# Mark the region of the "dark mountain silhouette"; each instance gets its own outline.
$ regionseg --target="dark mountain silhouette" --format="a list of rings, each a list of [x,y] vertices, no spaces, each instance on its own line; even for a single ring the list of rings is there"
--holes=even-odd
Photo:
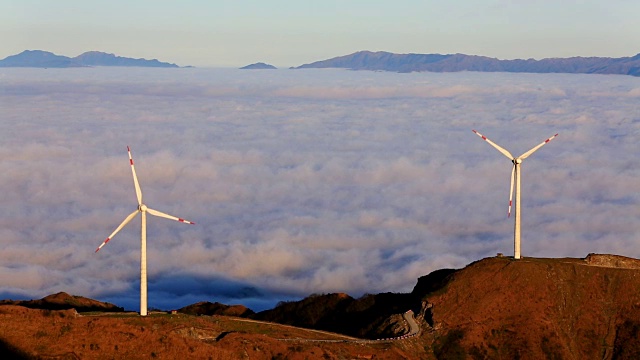
[[[313,295],[299,301],[279,303],[276,308],[258,313],[250,318],[254,319],[301,327],[334,332],[356,337],[373,339],[399,336],[407,333],[409,330],[400,314],[415,306],[420,303],[410,294],[383,293],[374,295],[367,294],[357,300],[345,294],[335,294]]]
[[[241,69],[277,69],[275,66],[268,64],[260,62],[258,63],[256,63],[245,66],[240,68]]]
[[[112,304],[91,299],[80,296],[73,296],[61,291],[60,293],[50,295],[38,300],[18,300],[14,301],[10,300],[4,300],[0,301],[0,305],[16,305],[34,309],[53,310],[61,310],[74,309],[79,312],[99,311],[102,312],[124,312],[123,308]]]
[[[386,52],[380,52],[360,51],[352,54],[302,65],[296,69],[311,68],[343,68],[355,70],[368,70],[402,72],[456,72],[463,71],[496,72],[554,73],[618,74],[640,76],[640,54],[630,57],[615,58],[599,57],[548,58],[540,60],[529,59],[503,60],[482,56],[459,54],[397,54]]]
[[[192,315],[220,315],[227,316],[248,317],[254,314],[254,311],[242,305],[227,305],[217,302],[213,303],[209,302],[200,302],[178,309],[177,312]]]
[[[420,278],[411,293],[393,293],[367,294],[357,299],[343,293],[335,294],[312,295],[300,301],[282,302],[273,309],[260,312],[250,317],[254,319],[275,322],[300,327],[336,332],[360,338],[375,339],[397,337],[405,334],[410,330],[400,314],[412,309],[416,314],[425,312],[423,297],[442,288],[448,283],[451,274],[457,271],[453,269],[440,269]],[[425,321],[433,322],[430,317]]]
[[[111,54],[95,51],[86,52],[76,57],[72,58],[54,54],[50,52],[39,50],[26,50],[19,54],[10,56],[0,61],[0,67],[24,67],[47,68],[63,68],[76,67],[99,66],[145,67],[162,67],[177,68],[178,66],[171,63],[161,62],[156,59],[151,60],[141,59],[137,59],[122,57]]]

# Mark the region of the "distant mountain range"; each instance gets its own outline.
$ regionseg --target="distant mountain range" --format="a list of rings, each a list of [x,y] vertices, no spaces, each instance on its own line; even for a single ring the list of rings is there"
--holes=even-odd
[[[489,57],[460,54],[397,54],[386,52],[380,52],[360,51],[352,54],[302,65],[294,69],[317,68],[342,68],[356,70],[388,71],[397,72],[452,72],[467,71],[492,72],[556,73],[616,74],[640,76],[640,54],[630,57],[615,58],[599,57],[548,58],[540,60],[531,59],[501,60]]]
[[[21,53],[15,55],[9,56],[4,59],[0,60],[0,67],[24,67],[47,68],[66,68],[77,67],[100,66],[142,67],[151,67],[178,68],[176,64],[161,62],[156,59],[149,60],[145,59],[137,59],[117,56],[113,54],[95,51],[86,52],[73,58],[54,54],[50,52],[39,50],[26,50]]]
[[[360,51],[352,54],[314,62],[291,68],[292,69],[325,68],[341,68],[355,70],[385,71],[406,73],[411,72],[456,72],[465,71],[490,72],[547,73],[614,74],[640,76],[640,53],[631,57],[612,58],[606,57],[580,57],[560,58],[503,60],[482,56],[459,54],[398,54],[387,52]],[[19,54],[13,55],[0,60],[0,67],[68,68],[73,67],[105,66],[178,68],[176,64],[161,62],[156,59],[150,60],[129,58],[92,50],[72,58],[40,50],[26,50]],[[255,63],[240,69],[276,69],[271,64]]]

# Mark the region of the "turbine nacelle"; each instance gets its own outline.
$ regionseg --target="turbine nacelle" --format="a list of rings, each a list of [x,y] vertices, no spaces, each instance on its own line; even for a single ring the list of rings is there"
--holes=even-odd
[[[140,204],[138,207],[138,211],[141,212],[146,212],[148,208],[145,204]]]
[[[522,159],[520,158],[516,158],[512,160],[512,162],[515,166],[515,164],[520,164],[522,163]]]

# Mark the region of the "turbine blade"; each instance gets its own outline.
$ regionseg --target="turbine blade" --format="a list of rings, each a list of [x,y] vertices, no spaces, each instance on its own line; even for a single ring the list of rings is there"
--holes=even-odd
[[[149,209],[148,207],[146,211],[152,215],[169,219],[177,221],[188,224],[194,224],[196,223],[187,220],[170,215],[167,214],[150,208]]]
[[[514,164],[513,168],[512,166],[512,171],[510,185],[509,200],[508,213],[508,217],[510,217],[512,206],[513,195],[514,185],[515,175],[516,165]]]
[[[543,142],[530,150],[521,155],[519,158],[524,160],[544,145],[552,140],[559,135],[557,134],[556,134],[551,137],[547,139]]]
[[[139,210],[136,209],[134,212],[129,215],[125,219],[116,229],[110,236],[106,238],[106,240],[94,251],[97,252],[113,238],[121,229],[125,226],[138,214]]]
[[[475,130],[472,130],[472,131],[486,141],[500,152],[511,160],[515,159],[514,158],[512,154],[510,152],[496,144]]]
[[[128,153],[130,161],[131,168],[133,176],[134,184],[137,198],[138,202],[138,206],[142,204],[142,195],[135,169],[134,164],[129,146],[127,146]]]

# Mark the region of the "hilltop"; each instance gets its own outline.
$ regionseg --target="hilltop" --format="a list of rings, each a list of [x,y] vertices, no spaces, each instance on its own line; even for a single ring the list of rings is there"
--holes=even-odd
[[[38,300],[4,300],[0,301],[0,305],[14,305],[37,309],[50,310],[63,310],[74,309],[79,312],[99,311],[104,312],[123,312],[124,308],[106,302],[102,302],[84,297],[70,295],[64,292],[60,292],[55,294],[50,295]]]
[[[551,259],[527,258],[517,261],[505,258],[484,259],[450,275],[446,285],[438,291],[432,292],[423,298],[426,318],[438,336],[434,344],[434,351],[463,354],[479,358],[584,359],[637,358],[640,353],[640,273],[638,269],[640,261],[620,256],[591,254],[584,259]]]
[[[232,359],[240,358],[335,359],[347,358],[384,359],[636,359],[640,357],[640,260],[614,255],[591,254],[584,258],[521,258],[495,257],[479,260],[461,269],[441,269],[420,278],[411,293],[366,295],[357,300],[346,294],[313,295],[300,301],[282,303],[274,309],[252,315],[243,308],[211,303],[198,303],[190,308],[192,314],[231,311],[230,316],[196,316],[183,314],[171,315],[156,313],[142,319],[134,314],[111,315],[79,314],[72,310],[37,310],[14,305],[0,306],[0,354],[17,358],[49,357],[68,358],[171,358],[186,354],[192,358]],[[362,341],[352,336],[316,331],[332,327],[335,332],[362,334],[368,338],[397,337],[393,340]],[[410,319],[400,316],[411,309],[421,330],[416,335],[408,336]]]
[[[209,302],[200,302],[178,309],[177,312],[192,315],[222,315],[227,316],[248,317],[254,314],[253,310],[241,305],[227,305],[217,302],[213,303]]]
[[[275,66],[261,62],[257,62],[259,63],[250,64],[240,68],[241,69],[248,69],[253,70],[257,69],[261,70],[268,69],[277,69]]]
[[[464,71],[497,72],[540,73],[574,73],[597,74],[615,74],[640,76],[640,54],[630,57],[615,58],[599,57],[548,58],[539,60],[531,59],[500,60],[495,58],[482,56],[459,54],[398,54],[387,52],[381,52],[360,51],[355,53],[302,65],[295,69],[314,68],[342,68],[356,70],[365,70],[403,72],[455,72]]]
[[[92,51],[86,52],[73,58],[54,54],[50,52],[39,50],[26,50],[18,54],[6,57],[5,59],[0,60],[0,67],[24,67],[47,68],[64,68],[77,67],[100,66],[144,67],[178,68],[176,64],[161,62],[156,59],[149,60],[145,59],[137,59],[117,56],[112,54],[96,51]]]

